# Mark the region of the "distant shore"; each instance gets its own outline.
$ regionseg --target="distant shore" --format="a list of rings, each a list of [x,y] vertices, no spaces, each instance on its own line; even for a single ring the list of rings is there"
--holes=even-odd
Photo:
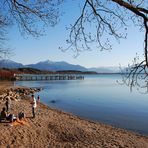
[[[123,148],[127,147],[132,148],[148,148],[148,137],[144,136],[118,128],[115,128],[111,126],[96,122],[90,121],[85,120],[71,114],[65,112],[50,108],[42,103],[38,103],[36,111],[37,111],[37,115],[35,119],[32,118],[31,110],[30,97],[24,95],[21,100],[18,100],[12,101],[12,107],[11,112],[18,115],[18,112],[23,111],[26,116],[26,124],[18,125],[14,125],[10,123],[0,123],[0,147],[33,147],[37,148],[52,147],[72,147],[70,148],[76,147],[76,148],[80,147],[105,148]],[[12,86],[8,85],[1,87],[0,91],[6,89],[15,88]],[[0,111],[4,105],[5,101],[0,99]]]

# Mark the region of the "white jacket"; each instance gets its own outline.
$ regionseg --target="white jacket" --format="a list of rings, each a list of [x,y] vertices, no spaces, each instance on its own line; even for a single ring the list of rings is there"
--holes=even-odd
[[[37,105],[35,97],[33,99],[32,107],[35,108],[37,107]]]

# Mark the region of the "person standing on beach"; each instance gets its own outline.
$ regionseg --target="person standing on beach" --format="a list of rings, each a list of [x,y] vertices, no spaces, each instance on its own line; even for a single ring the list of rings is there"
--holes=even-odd
[[[41,103],[40,102],[40,96],[38,94],[37,99],[37,104]],[[40,111],[39,105],[38,108],[38,115]]]
[[[6,100],[5,104],[6,106],[6,112],[9,112],[10,110],[10,103],[11,105],[10,101],[10,97],[7,97]]]
[[[37,100],[38,104],[40,101],[40,96],[38,95]]]
[[[34,119],[35,117],[35,108],[37,107],[36,100],[34,95],[32,95],[32,114]]]

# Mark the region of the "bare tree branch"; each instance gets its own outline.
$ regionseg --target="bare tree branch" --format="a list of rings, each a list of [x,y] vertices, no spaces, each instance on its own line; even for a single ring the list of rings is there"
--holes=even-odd
[[[3,49],[0,53],[2,55],[4,55],[3,52],[5,48],[7,54],[7,47],[1,46],[4,44],[4,40],[6,40],[6,38],[7,28],[14,24],[18,25],[18,27],[22,35],[31,35],[35,37],[38,37],[44,34],[44,30],[45,26],[53,26],[57,24],[59,16],[60,16],[59,9],[58,10],[59,5],[64,1],[62,0],[1,0],[0,5],[0,42],[2,43],[0,48],[4,48]]]
[[[73,25],[72,23],[68,29],[70,30],[69,37],[66,41],[68,43],[68,47],[66,49],[70,49],[74,50],[78,54],[84,50],[92,50],[96,45],[98,49],[103,50],[108,50],[112,49],[112,41],[115,40],[119,42],[121,38],[126,38],[127,34],[126,31],[128,27],[128,22],[132,22],[135,26],[138,25],[139,29],[144,31],[144,60],[138,62],[134,58],[133,64],[127,68],[127,71],[124,76],[124,83],[132,87],[136,85],[142,88],[148,88],[148,25],[148,4],[147,0],[99,0],[86,0],[80,1],[82,4],[82,10],[80,15]],[[17,24],[22,34],[33,35],[31,36],[37,37],[44,34],[44,27],[49,25],[53,26],[57,24],[60,15],[59,10],[59,5],[65,1],[63,0],[1,0],[0,5],[0,53],[5,53],[5,52],[2,46],[3,42],[6,38],[7,27],[12,24]]]

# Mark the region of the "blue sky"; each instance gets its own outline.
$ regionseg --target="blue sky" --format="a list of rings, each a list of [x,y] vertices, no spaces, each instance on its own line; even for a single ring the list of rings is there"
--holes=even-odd
[[[104,51],[100,52],[98,49],[94,49],[91,51],[87,51],[83,52],[76,58],[74,58],[75,54],[73,51],[69,50],[67,52],[63,52],[58,49],[59,45],[60,46],[66,47],[65,41],[68,37],[68,31],[66,31],[65,27],[74,22],[74,21],[79,14],[77,3],[75,7],[74,3],[69,3],[67,2],[64,6],[63,12],[65,12],[65,14],[60,18],[60,22],[55,27],[51,28],[52,27],[46,28],[46,35],[42,36],[37,39],[33,38],[34,37],[29,37],[26,39],[22,37],[18,30],[17,26],[12,26],[14,27],[10,28],[9,36],[9,47],[13,49],[14,54],[11,58],[11,60],[25,64],[36,63],[40,61],[50,60],[53,61],[65,61],[74,64],[78,64],[87,67],[102,67],[115,66],[119,66],[119,64],[125,66],[132,61],[132,60],[135,56],[137,52],[140,57],[141,57],[143,53],[143,33],[139,33],[141,32],[136,28],[132,26],[128,28],[128,35],[126,40],[122,40],[121,39],[120,44],[116,42],[112,43],[114,48],[110,51]]]

